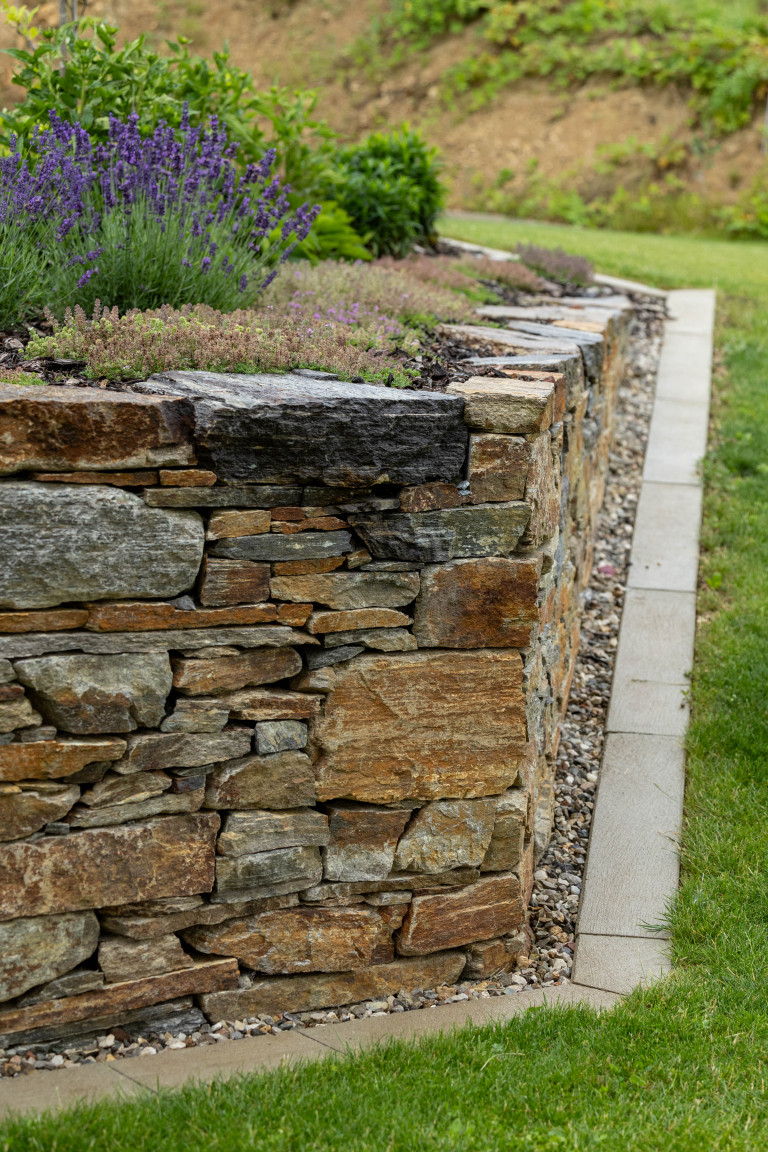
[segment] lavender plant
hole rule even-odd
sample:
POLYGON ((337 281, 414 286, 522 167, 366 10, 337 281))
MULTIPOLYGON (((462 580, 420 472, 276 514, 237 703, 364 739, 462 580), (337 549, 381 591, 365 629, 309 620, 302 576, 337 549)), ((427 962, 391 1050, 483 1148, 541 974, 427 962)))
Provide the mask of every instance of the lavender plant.
POLYGON ((44 271, 50 251, 64 242, 82 214, 82 196, 87 179, 68 145, 59 141, 50 130, 33 134, 31 149, 22 149, 15 137, 11 138, 10 153, 0 157, 0 330, 11 330, 26 316, 44 303, 45 287, 44 271), (34 168, 30 163, 30 152, 35 156, 34 168))
POLYGON ((51 133, 60 147, 68 148, 80 164, 82 209, 73 226, 61 238, 49 271, 49 304, 56 315, 75 305, 91 312, 97 299, 121 311, 200 303, 226 311, 250 305, 274 278, 296 243, 305 239, 320 208, 304 204, 291 213, 287 196, 288 190, 272 172, 275 156, 273 149, 239 175, 234 164, 235 147, 213 116, 207 129, 191 126, 185 111, 178 131, 162 121, 148 138, 140 135, 137 114, 123 122, 111 117, 107 143, 94 145, 88 133, 78 124, 69 125, 51 113, 51 133))

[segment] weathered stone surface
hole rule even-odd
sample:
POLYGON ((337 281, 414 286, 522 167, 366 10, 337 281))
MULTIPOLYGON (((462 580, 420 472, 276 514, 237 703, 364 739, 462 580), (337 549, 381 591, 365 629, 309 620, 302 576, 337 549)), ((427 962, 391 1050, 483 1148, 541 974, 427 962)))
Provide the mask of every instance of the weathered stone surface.
POLYGON ((291 720, 271 720, 258 722, 255 726, 255 749, 260 755, 264 755, 296 749, 301 749, 306 746, 308 738, 307 725, 301 721, 291 720))
POLYGON ((171 604, 132 603, 95 605, 91 609, 87 629, 100 632, 121 631, 125 632, 164 629, 221 627, 274 622, 277 618, 277 606, 267 603, 252 603, 245 605, 195 610, 180 609, 171 604))
POLYGON ((193 628, 178 630, 119 633, 72 632, 13 636, 0 636, 0 653, 11 658, 30 657, 57 652, 79 651, 97 654, 181 651, 237 646, 246 648, 285 647, 295 643, 312 644, 318 643, 307 634, 279 625, 257 625, 253 626, 214 628, 193 628))
POLYGON ((153 470, 143 471, 110 471, 36 472, 32 473, 30 478, 38 482, 100 485, 110 485, 120 487, 141 487, 158 484, 158 472, 153 470))
POLYGON ((307 654, 307 667, 311 670, 319 669, 349 661, 364 651, 364 645, 342 645, 332 651, 320 651, 307 654))
POLYGON ((217 480, 216 474, 210 470, 189 468, 181 470, 160 470, 159 478, 161 486, 178 487, 190 487, 201 486, 206 487, 214 485, 217 480))
POLYGON ((0 612, 0 633, 21 633, 41 631, 56 631, 83 627, 88 619, 88 609, 58 609, 49 611, 34 611, 0 612))
POLYGON ((416 650, 418 645, 414 636, 406 628, 378 628, 367 630, 359 630, 327 634, 324 640, 326 648, 333 648, 346 645, 359 646, 375 650, 387 652, 408 651, 416 650))
POLYGON ((301 670, 302 664, 300 655, 292 648, 259 650, 236 656, 209 660, 189 659, 176 661, 174 667, 174 685, 180 692, 188 694, 203 694, 228 691, 278 681, 294 675, 301 670))
POLYGON ((455 984, 464 966, 465 956, 463 952, 444 952, 421 958, 399 958, 389 963, 337 974, 314 973, 307 975, 267 978, 253 981, 250 987, 233 992, 213 993, 200 997, 203 1010, 210 1021, 229 1020, 266 1013, 313 1010, 397 994, 401 989, 432 988, 444 984, 455 984))
POLYGON ((410 809, 392 809, 345 802, 336 802, 327 806, 331 839, 323 853, 325 879, 334 882, 382 881, 392 870, 397 842, 411 815, 410 809))
POLYGON ((480 878, 479 870, 474 868, 457 868, 441 874, 414 873, 410 872, 392 873, 385 880, 353 882, 325 882, 301 893, 301 902, 312 904, 348 900, 355 895, 366 899, 370 893, 388 893, 406 890, 413 891, 441 889, 449 890, 461 888, 474 883, 480 878))
POLYGON ((374 572, 344 573, 322 574, 314 576, 274 577, 271 582, 271 595, 277 600, 316 602, 336 610, 354 610, 373 607, 401 607, 411 602, 419 591, 419 576, 417 572, 378 573, 374 572))
POLYGON ((91 911, 50 916, 39 915, 21 918, 0 925, 0 1001, 6 1001, 37 985, 54 979, 73 968, 92 954, 98 942, 99 926, 96 916, 91 911))
POLYGON ((466 402, 465 419, 469 427, 490 432, 508 434, 532 433, 545 430, 562 418, 565 407, 565 377, 554 373, 532 373, 506 379, 483 377, 473 377, 464 382, 449 385, 449 391, 464 398, 466 402))
POLYGON ((576 326, 570 324, 566 327, 543 324, 513 318, 507 325, 518 340, 522 333, 550 341, 554 338, 557 342, 565 337, 571 346, 575 345, 581 353, 587 377, 594 382, 599 382, 605 354, 605 338, 598 333, 585 330, 583 325, 576 326))
POLYGON ((409 907, 398 942, 398 951, 404 955, 419 955, 511 933, 517 930, 524 921, 525 908, 521 895, 519 879, 514 875, 502 873, 492 878, 484 879, 459 891, 433 895, 416 896, 409 907))
POLYGON ((262 485, 230 485, 218 487, 162 488, 147 490, 144 495, 145 502, 152 507, 183 508, 212 507, 210 508, 269 509, 276 505, 289 503, 301 500, 301 488, 293 487, 262 485))
POLYGON ((192 815, 172 816, 120 827, 85 830, 62 837, 46 837, 36 842, 19 841, 6 845, 0 853, 0 919, 94 908, 109 904, 166 896, 178 896, 211 891, 214 877, 215 840, 220 821, 217 813, 200 813, 192 815))
POLYGON ((173 712, 162 721, 160 728, 161 732, 178 733, 213 733, 220 732, 228 721, 230 710, 228 703, 213 696, 212 698, 181 698, 177 700, 173 712))
POLYGON ((347 523, 336 516, 326 515, 316 515, 308 516, 302 520, 280 520, 274 513, 271 525, 271 532, 281 534, 295 534, 308 531, 322 531, 326 532, 347 529, 347 523))
POLYGON ((235 537, 255 535, 270 532, 271 516, 270 510, 261 510, 252 509, 219 512, 211 515, 206 534, 207 540, 216 540, 223 537, 235 537))
POLYGON ((493 833, 496 810, 496 799, 435 800, 416 812, 398 844, 394 862, 394 870, 439 873, 458 866, 478 867, 484 858, 493 833))
POLYGON ((24 995, 18 1003, 19 1008, 94 990, 103 986, 104 982, 104 977, 102 973, 93 969, 83 968, 77 968, 62 976, 32 990, 24 995))
POLYGON ((118 760, 126 750, 126 741, 118 738, 67 740, 47 740, 36 742, 0 745, 0 780, 7 781, 69 777, 81 771, 85 766, 96 762, 118 760))
POLYGON ((221 606, 257 603, 266 599, 269 595, 269 582, 270 572, 269 565, 243 561, 217 560, 206 556, 203 564, 200 587, 200 600, 203 605, 212 606, 221 606))
POLYGON ((274 561, 303 560, 329 556, 334 557, 351 550, 351 535, 346 531, 312 532, 299 535, 281 535, 273 533, 220 540, 213 545, 212 554, 217 557, 255 561, 274 561))
POLYGON ((123 1020, 127 1012, 189 994, 202 994, 238 988, 238 967, 235 960, 223 959, 195 964, 193 967, 157 976, 113 984, 98 990, 29 1007, 16 1007, 0 1013, 0 1043, 8 1045, 16 1035, 27 1033, 31 1030, 64 1025, 76 1021, 123 1020))
POLYGON ((15 667, 20 681, 30 689, 35 703, 45 718, 59 729, 76 734, 91 734, 132 731, 139 726, 156 726, 164 716, 166 699, 172 687, 172 671, 167 653, 101 656, 77 655, 58 655, 19 661, 15 667))
POLYGON ((78 805, 65 817, 66 822, 74 828, 94 828, 115 826, 160 815, 197 812, 201 808, 204 798, 204 776, 198 781, 192 781, 196 788, 174 789, 138 802, 126 802, 94 808, 78 805))
POLYGON ((98 962, 104 974, 107 984, 128 981, 193 967, 194 962, 184 951, 177 936, 170 933, 163 936, 155 937, 148 941, 137 941, 119 937, 101 939, 98 950, 98 962))
POLYGON ((0 571, 0 607, 18 609, 51 607, 67 601, 109 598, 175 596, 193 585, 203 552, 203 525, 195 512, 175 513, 148 509, 139 497, 118 489, 102 488, 87 489, 73 485, 42 485, 13 481, 0 485, 0 551, 5 559, 0 571))
POLYGON ((39 726, 42 721, 41 715, 34 710, 29 700, 22 694, 14 694, 16 698, 8 700, 0 700, 0 733, 7 733, 17 729, 39 726))
POLYGON ((363 629, 392 628, 410 625, 411 620, 406 614, 392 609, 382 608, 369 608, 345 611, 319 611, 311 614, 307 623, 307 630, 313 634, 322 634, 363 629))
MULTIPOLYGON (((284 482, 296 479, 349 486, 388 481, 401 484, 454 479, 460 472, 466 445, 460 400, 439 393, 384 389, 372 385, 310 379, 295 375, 215 375, 199 372, 168 372, 135 387, 143 392, 188 396, 195 409, 195 432, 199 455, 224 479, 284 482)), ((288 499, 273 504, 291 504, 288 499)))
POLYGON ((329 843, 330 837, 328 817, 323 813, 308 808, 286 811, 260 811, 232 812, 227 815, 217 843, 217 853, 227 856, 239 856, 298 846, 323 846, 329 843))
POLYGON ((251 748, 252 730, 245 728, 230 728, 214 734, 198 733, 141 733, 129 738, 125 756, 113 765, 115 773, 125 774, 169 768, 195 767, 233 759, 244 755, 251 748))
POLYGON ((139 802, 162 793, 171 787, 171 778, 161 771, 148 771, 127 776, 108 773, 82 795, 82 802, 89 807, 96 808, 119 804, 139 802))
POLYGON ((450 484, 438 482, 405 489, 400 493, 400 508, 402 512, 415 513, 440 509, 457 507, 467 502, 467 496, 460 492, 456 484, 450 484))
POLYGON ((531 453, 531 446, 524 438, 491 434, 472 434, 470 439, 468 476, 472 501, 476 503, 515 501, 524 498, 531 453))
POLYGON ((319 847, 300 845, 236 856, 218 856, 216 863, 216 893, 256 891, 263 896, 278 895, 284 892, 297 891, 318 883, 322 878, 322 864, 319 847))
MULTIPOLYGON (((336 669, 328 666, 317 669, 306 669, 291 680, 291 687, 301 692, 326 694, 331 691, 335 685, 336 677, 336 669)), ((356 650, 361 650, 363 645, 359 645, 356 650)))
POLYGON ((205 805, 209 808, 236 809, 282 809, 310 805, 315 803, 315 781, 310 758, 302 752, 290 751, 263 757, 252 755, 220 766, 207 779, 205 805))
POLYGON ((496 819, 492 837, 481 865, 481 872, 511 871, 519 865, 523 849, 530 797, 524 789, 514 788, 504 793, 497 801, 496 819))
POLYGON ((267 720, 309 719, 317 715, 322 703, 322 697, 318 695, 308 695, 302 692, 293 692, 277 689, 250 688, 239 691, 220 698, 222 704, 229 708, 232 719, 256 721, 267 720))
POLYGON ((9 660, 4 659, 0 659, 0 684, 5 685, 15 680, 15 673, 9 660))
POLYGON ((580 353, 575 351, 571 354, 541 354, 509 356, 501 355, 474 358, 468 362, 473 365, 493 364, 498 367, 518 372, 536 371, 563 375, 566 380, 566 408, 570 410, 575 406, 578 397, 582 394, 585 384, 584 364, 580 353))
POLYGON ((188 463, 194 456, 191 434, 193 411, 187 400, 132 396, 94 388, 12 386, 4 383, 0 387, 0 473, 7 474, 23 470, 117 469, 188 463))
POLYGON ((304 627, 312 611, 313 605, 309 604, 289 603, 283 603, 278 606, 277 613, 277 617, 280 622, 294 626, 304 627))
POLYGON ((416 602, 413 632, 420 647, 474 648, 529 647, 533 630, 539 624, 538 585, 541 569, 541 556, 521 558, 488 558, 455 561, 422 569, 421 592, 416 602))
POLYGON ((516 958, 514 953, 508 951, 503 940, 498 938, 472 944, 468 950, 467 965, 463 975, 465 979, 486 979, 492 976, 508 971, 514 966, 516 958))
POLYGON ((152 909, 128 905, 123 908, 112 908, 99 912, 103 930, 134 939, 150 939, 172 932, 177 932, 196 924, 217 924, 227 919, 298 905, 298 895, 286 894, 281 896, 221 904, 204 904, 188 909, 160 914, 153 914, 152 909))
POLYGON ((415 514, 396 514, 383 518, 353 518, 355 529, 362 537, 373 555, 381 559, 391 558, 422 563, 434 563, 458 558, 478 556, 508 556, 514 551, 528 523, 531 508, 524 502, 514 501, 487 505, 476 505, 415 514))
POLYGON ((11 794, 0 794, 0 841, 16 840, 30 835, 42 828, 48 823, 58 820, 68 812, 79 798, 80 790, 76 785, 63 785, 54 791, 47 788, 45 792, 25 789, 11 794))
POLYGON ((420 652, 391 655, 365 655, 337 672, 335 689, 328 698, 324 716, 319 720, 316 735, 323 755, 315 766, 320 800, 338 797, 383 803, 406 799, 462 798, 500 793, 515 781, 526 744, 525 702, 522 686, 522 660, 518 652, 478 650, 473 652, 420 652))
POLYGON ((553 536, 559 527, 561 498, 559 481, 553 456, 553 446, 549 435, 544 434, 534 439, 531 444, 531 460, 525 496, 532 509, 531 516, 524 538, 525 543, 537 547, 553 536))
POLYGON ((378 910, 367 906, 319 909, 300 907, 227 922, 220 927, 188 929, 184 934, 184 939, 201 952, 235 956, 254 970, 270 974, 353 970, 392 960, 391 934, 402 918, 402 914, 383 915, 391 909, 378 910))
POLYGON ((273 566, 273 571, 276 576, 285 575, 295 575, 318 574, 331 572, 343 565, 345 561, 344 555, 330 558, 276 562, 273 566))
POLYGON ((539 356, 558 355, 576 355, 581 359, 578 343, 551 329, 549 335, 540 335, 523 331, 489 327, 477 325, 441 325, 439 331, 472 347, 492 348, 501 354, 514 353, 534 355, 537 360, 539 356))

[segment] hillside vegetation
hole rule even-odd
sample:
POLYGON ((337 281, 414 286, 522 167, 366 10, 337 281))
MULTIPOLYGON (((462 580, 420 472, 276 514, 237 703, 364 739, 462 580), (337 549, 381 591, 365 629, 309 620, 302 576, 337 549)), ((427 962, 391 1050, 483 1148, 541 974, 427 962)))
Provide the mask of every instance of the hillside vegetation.
MULTIPOLYGON (((739 236, 768 235, 768 192, 763 125, 768 82, 768 4, 763 0, 735 0, 729 5, 702 0, 235 0, 225 7, 198 0, 95 0, 87 12, 118 24, 125 39, 144 33, 159 48, 168 38, 188 37, 194 50, 210 55, 228 40, 233 63, 252 70, 259 83, 318 88, 317 112, 346 138, 357 139, 373 129, 411 122, 444 151, 453 204, 574 222, 645 229, 715 229, 739 236)), ((13 99, 10 58, 5 58, 0 77, 4 103, 13 99)), ((43 27, 56 21, 57 6, 49 2, 41 7, 36 20, 43 27)), ((22 44, 11 28, 0 29, 0 47, 22 44)))

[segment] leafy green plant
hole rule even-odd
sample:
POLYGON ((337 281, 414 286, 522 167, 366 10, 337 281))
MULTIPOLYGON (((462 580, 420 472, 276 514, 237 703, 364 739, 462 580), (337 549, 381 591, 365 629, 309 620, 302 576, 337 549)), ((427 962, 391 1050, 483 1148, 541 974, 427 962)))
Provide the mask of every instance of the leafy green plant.
POLYGON ((389 254, 404 257, 416 242, 431 244, 435 238, 435 222, 444 200, 444 189, 440 179, 440 166, 435 149, 429 148, 420 133, 405 127, 389 134, 374 133, 360 144, 340 149, 334 160, 334 173, 329 183, 333 196, 349 215, 359 234, 370 236, 367 242, 375 256, 389 254))
POLYGON ((370 261, 372 257, 365 245, 365 237, 361 237, 352 225, 350 215, 334 201, 328 200, 321 203, 321 211, 307 237, 297 245, 294 251, 294 257, 308 260, 313 264, 326 259, 353 261, 357 260, 370 261))

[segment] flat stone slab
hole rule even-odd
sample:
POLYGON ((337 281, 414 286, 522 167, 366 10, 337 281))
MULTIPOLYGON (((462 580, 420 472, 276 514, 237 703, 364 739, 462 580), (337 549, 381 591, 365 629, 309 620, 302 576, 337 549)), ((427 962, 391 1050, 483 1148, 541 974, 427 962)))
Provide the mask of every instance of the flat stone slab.
POLYGON ((695 592, 697 585, 698 559, 698 540, 701 517, 702 491, 698 485, 645 482, 642 487, 636 516, 630 560, 628 586, 634 588, 695 592))
POLYGON ((694 593, 636 589, 629 588, 626 593, 610 704, 606 728, 608 732, 641 732, 682 737, 688 724, 687 677, 692 665, 696 606, 694 593))
POLYGON ((611 733, 607 737, 592 828, 588 866, 579 916, 579 931, 586 934, 640 936, 658 940, 659 934, 648 927, 662 924, 668 902, 677 889, 679 874, 676 840, 680 833, 685 776, 685 759, 681 743, 675 737, 611 733))
POLYGON ((432 480, 454 480, 460 475, 467 444, 467 432, 463 422, 463 401, 444 394, 346 383, 336 379, 311 379, 300 375, 244 374, 218 374, 182 371, 162 373, 134 386, 135 391, 153 395, 182 396, 192 403, 195 414, 195 437, 201 464, 211 467, 221 479, 278 483, 313 481, 349 487, 380 482, 418 484, 432 480))
POLYGON ((579 932, 573 970, 573 989, 585 986, 627 996, 637 985, 648 986, 669 973, 672 967, 666 942, 662 939, 639 937, 593 935, 579 932))
POLYGON ((34 633, 0 636, 0 656, 11 659, 60 652, 111 653, 133 653, 175 650, 194 650, 208 647, 235 646, 247 648, 268 647, 285 647, 295 644, 314 645, 319 642, 308 634, 282 625, 241 627, 170 629, 163 631, 99 633, 74 631, 50 634, 34 633))

